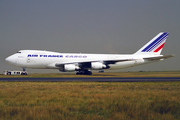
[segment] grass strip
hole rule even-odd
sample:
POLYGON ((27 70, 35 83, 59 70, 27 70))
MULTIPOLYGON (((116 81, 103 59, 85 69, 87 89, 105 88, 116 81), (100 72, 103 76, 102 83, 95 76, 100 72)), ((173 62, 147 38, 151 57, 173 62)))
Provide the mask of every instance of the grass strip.
POLYGON ((94 120, 98 119, 107 120, 111 119, 132 120, 158 119, 159 120, 180 119, 180 82, 137 82, 133 83, 125 82, 127 83, 107 82, 53 82, 0 82, 0 119, 11 119, 15 120, 30 119, 71 119, 79 119, 94 120))

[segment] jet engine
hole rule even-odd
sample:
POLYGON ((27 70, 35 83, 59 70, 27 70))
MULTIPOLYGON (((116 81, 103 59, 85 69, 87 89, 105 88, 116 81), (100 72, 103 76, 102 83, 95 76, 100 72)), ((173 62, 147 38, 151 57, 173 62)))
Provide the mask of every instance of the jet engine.
POLYGON ((107 66, 100 62, 91 62, 91 69, 97 70, 106 69, 107 67, 107 66))
POLYGON ((63 68, 61 69, 59 69, 59 71, 64 72, 71 72, 76 70, 80 68, 74 64, 65 64, 63 68))

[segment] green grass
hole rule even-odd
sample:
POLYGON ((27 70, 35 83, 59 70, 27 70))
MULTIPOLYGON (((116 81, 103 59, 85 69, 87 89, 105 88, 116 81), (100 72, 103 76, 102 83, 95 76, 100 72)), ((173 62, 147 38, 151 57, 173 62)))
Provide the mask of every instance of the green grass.
POLYGON ((180 120, 180 82, 135 82, 131 83, 127 82, 126 83, 118 82, 56 82, 0 82, 0 119, 7 119, 20 120, 29 119, 27 120, 36 119, 67 119, 71 119, 102 120, 116 119, 125 120, 180 120))
POLYGON ((9 77, 180 77, 180 71, 155 71, 153 72, 125 72, 109 73, 93 73, 93 75, 92 76, 86 75, 75 75, 75 73, 52 73, 42 74, 44 73, 38 74, 30 74, 26 76, 18 75, 2 75, 1 73, 0 78, 9 77))

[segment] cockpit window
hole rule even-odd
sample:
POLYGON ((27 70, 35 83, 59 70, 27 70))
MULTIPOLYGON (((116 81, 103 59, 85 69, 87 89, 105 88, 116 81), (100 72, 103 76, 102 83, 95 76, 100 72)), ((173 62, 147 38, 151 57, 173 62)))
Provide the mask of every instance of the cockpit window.
POLYGON ((17 53, 22 53, 18 51, 17 53))

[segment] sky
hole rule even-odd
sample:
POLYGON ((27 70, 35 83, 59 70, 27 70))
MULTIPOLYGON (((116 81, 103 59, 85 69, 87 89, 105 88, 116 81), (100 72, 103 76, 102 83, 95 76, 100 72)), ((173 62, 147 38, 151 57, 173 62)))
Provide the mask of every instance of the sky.
MULTIPOLYGON (((5 58, 20 50, 26 49, 54 51, 64 53, 91 53, 104 54, 108 53, 117 54, 129 54, 134 53, 160 32, 168 32, 169 34, 167 41, 162 52, 162 55, 175 54, 175 57, 156 63, 120 70, 118 71, 159 71, 180 70, 179 60, 180 61, 179 49, 180 42, 179 38, 180 30, 180 1, 176 0, 171 1, 169 0, 145 0, 129 0, 125 1, 115 0, 28 0, 30 1, 22 0, 18 0, 14 1, 10 0, 1 0, 0 3, 0 74, 5 70, 21 70, 21 68, 9 65, 5 62, 5 58)), ((37 72, 47 72, 51 73, 54 72, 58 73, 58 70, 44 70, 26 69, 27 71, 32 73, 37 72)))

